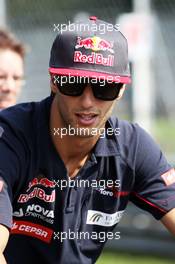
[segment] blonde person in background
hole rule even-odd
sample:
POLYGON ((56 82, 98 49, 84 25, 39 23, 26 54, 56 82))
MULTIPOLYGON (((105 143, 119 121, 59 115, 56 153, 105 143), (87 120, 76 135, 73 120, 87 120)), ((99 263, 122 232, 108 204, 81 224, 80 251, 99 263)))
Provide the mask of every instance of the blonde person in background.
POLYGON ((25 48, 23 44, 10 32, 4 29, 0 29, 0 110, 11 106, 15 104, 20 93, 22 84, 23 84, 24 70, 24 64, 25 48))

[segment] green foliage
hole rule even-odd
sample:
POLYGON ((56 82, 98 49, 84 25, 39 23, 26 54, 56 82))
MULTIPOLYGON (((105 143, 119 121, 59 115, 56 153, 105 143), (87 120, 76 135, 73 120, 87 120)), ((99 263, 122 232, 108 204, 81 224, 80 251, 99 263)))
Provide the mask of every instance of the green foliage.
POLYGON ((174 264, 174 262, 175 261, 164 258, 148 256, 139 255, 125 254, 120 254, 105 252, 105 254, 104 252, 96 263, 97 264, 149 264, 174 264))
POLYGON ((153 130, 154 132, 154 136, 157 142, 160 146, 163 152, 164 152, 168 155, 166 156, 174 156, 174 164, 175 162, 175 122, 164 119, 157 119, 154 123, 153 130))

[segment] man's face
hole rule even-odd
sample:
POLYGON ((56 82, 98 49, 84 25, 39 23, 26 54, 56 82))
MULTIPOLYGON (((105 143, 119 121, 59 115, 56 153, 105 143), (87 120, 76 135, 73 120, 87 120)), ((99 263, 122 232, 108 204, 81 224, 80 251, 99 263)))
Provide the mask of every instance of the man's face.
MULTIPOLYGON (((93 92, 89 84, 85 89, 82 95, 78 96, 68 96, 64 95, 58 91, 58 87, 52 86, 52 91, 57 93, 55 97, 56 102, 60 125, 62 127, 67 127, 65 128, 71 127, 79 130, 78 135, 82 137, 89 137, 93 136, 91 132, 97 129, 104 128, 106 121, 111 115, 116 100, 110 101, 99 100, 94 97, 93 92), (86 133, 84 129, 82 134, 80 128, 86 128, 86 133)), ((124 87, 122 92, 123 94, 124 87)))
POLYGON ((21 88, 23 75, 23 60, 20 55, 13 51, 8 49, 6 50, 0 50, 0 109, 6 108, 15 104, 21 88))

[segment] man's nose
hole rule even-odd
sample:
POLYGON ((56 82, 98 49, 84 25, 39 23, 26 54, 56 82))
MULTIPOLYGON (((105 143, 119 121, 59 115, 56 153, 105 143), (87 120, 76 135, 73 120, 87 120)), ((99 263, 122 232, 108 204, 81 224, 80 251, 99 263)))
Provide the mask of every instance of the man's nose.
POLYGON ((81 96, 81 102, 82 106, 86 108, 91 108, 89 107, 94 106, 95 97, 94 97, 92 89, 90 84, 88 84, 85 88, 82 95, 81 96))

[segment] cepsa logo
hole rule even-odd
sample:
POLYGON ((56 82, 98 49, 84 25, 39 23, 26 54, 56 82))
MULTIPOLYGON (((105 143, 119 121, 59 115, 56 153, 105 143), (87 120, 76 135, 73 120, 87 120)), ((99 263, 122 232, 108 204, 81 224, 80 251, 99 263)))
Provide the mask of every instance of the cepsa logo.
POLYGON ((34 237, 43 241, 47 243, 50 243, 53 233, 53 230, 44 226, 36 224, 26 221, 15 221, 13 224, 11 231, 11 234, 20 234, 29 236, 34 237))
POLYGON ((77 42, 75 48, 76 49, 83 48, 92 50, 93 52, 89 55, 84 54, 80 51, 75 51, 74 56, 74 62, 79 62, 83 63, 96 64, 107 66, 111 66, 112 67, 114 63, 114 55, 109 55, 106 57, 101 53, 97 53, 95 52, 104 51, 108 51, 113 54, 114 52, 113 47, 113 43, 114 42, 105 40, 99 37, 94 36, 94 37, 83 38, 79 37, 77 38, 77 42))
POLYGON ((50 180, 45 177, 40 179, 36 178, 35 178, 31 181, 29 183, 27 191, 28 192, 30 191, 32 187, 36 187, 29 193, 24 194, 20 194, 18 201, 20 203, 24 203, 31 199, 35 197, 46 202, 54 202, 55 200, 55 190, 52 191, 51 194, 47 194, 42 188, 42 187, 49 188, 54 188, 56 184, 55 182, 50 180))

